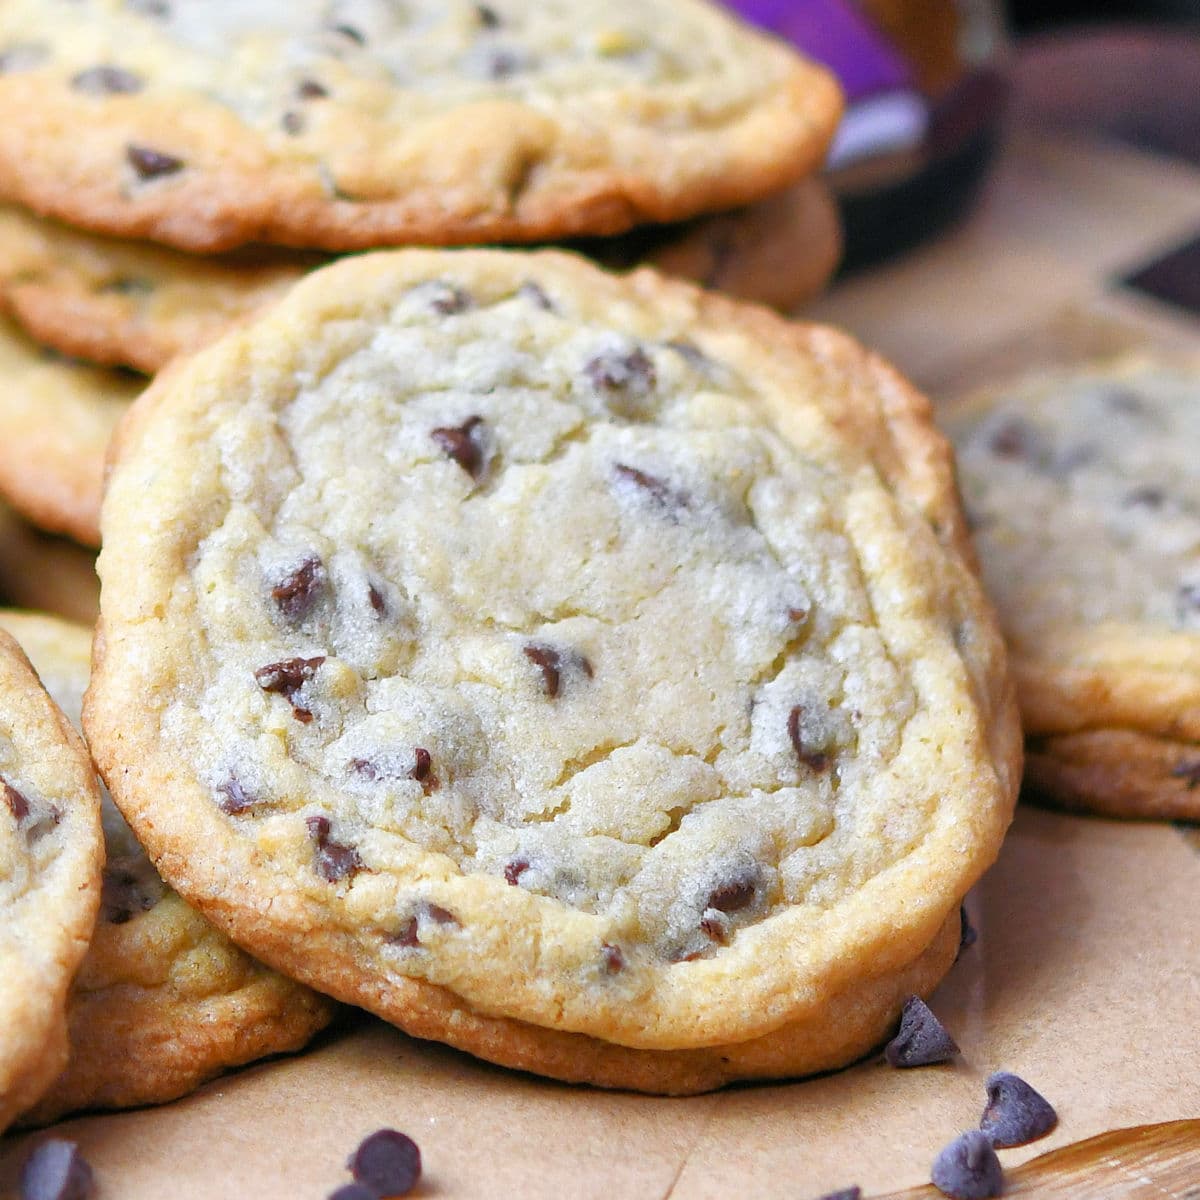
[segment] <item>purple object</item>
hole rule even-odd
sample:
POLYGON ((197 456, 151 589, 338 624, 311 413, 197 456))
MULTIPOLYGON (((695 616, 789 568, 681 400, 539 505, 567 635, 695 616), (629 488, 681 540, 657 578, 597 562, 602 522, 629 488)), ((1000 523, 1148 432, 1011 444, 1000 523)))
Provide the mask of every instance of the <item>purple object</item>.
POLYGON ((783 38, 811 57, 831 68, 838 77, 850 101, 887 91, 906 90, 915 86, 913 74, 904 58, 883 34, 847 0, 728 0, 728 5, 748 21, 783 38))

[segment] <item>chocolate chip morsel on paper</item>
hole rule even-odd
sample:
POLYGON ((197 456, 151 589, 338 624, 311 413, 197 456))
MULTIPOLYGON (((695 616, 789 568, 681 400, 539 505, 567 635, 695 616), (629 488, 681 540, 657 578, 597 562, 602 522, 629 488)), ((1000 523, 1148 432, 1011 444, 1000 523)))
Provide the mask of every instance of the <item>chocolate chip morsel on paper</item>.
POLYGON ((905 1003, 898 1032, 885 1048, 884 1055, 890 1065, 903 1068, 929 1065, 946 1062, 959 1053, 959 1047, 940 1021, 924 1001, 919 996, 911 996, 905 1003))
POLYGON ((942 1150, 932 1164, 931 1181, 942 1193, 956 1200, 983 1200, 1000 1195, 1003 1189, 1003 1172, 998 1158, 988 1138, 976 1129, 962 1134, 942 1150))
POLYGON ((1038 1139, 1051 1131, 1057 1123, 1057 1112, 1045 1098, 1021 1078, 1008 1072, 996 1072, 989 1077, 986 1084, 987 1104, 980 1120, 980 1128, 994 1146, 1001 1148, 1019 1146, 1038 1139))

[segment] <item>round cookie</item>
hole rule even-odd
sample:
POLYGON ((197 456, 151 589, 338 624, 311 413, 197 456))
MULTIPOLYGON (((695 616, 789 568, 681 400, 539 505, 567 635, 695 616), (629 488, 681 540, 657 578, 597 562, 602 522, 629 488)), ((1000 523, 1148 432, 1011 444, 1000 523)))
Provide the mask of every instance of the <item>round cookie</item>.
MULTIPOLYGON (((185 1094, 222 1071, 270 1054, 297 1050, 332 1018, 332 1002, 278 975, 240 951, 163 884, 115 807, 104 797, 103 818, 107 863, 104 869, 100 915, 88 952, 73 984, 67 1009, 70 1045, 68 1066, 36 1105, 22 1117, 22 1124, 42 1124, 79 1109, 125 1107, 165 1102, 185 1094)), ((56 703, 77 720, 89 674, 90 630, 43 615, 0 610, 0 628, 19 640, 56 703)))
POLYGON ((611 1086, 689 1092, 733 1078, 798 1074, 846 1063, 878 1042, 915 986, 926 991, 953 959, 958 901, 995 855, 1013 809, 1021 744, 999 633, 968 561, 947 446, 930 424, 928 405, 884 364, 835 331, 802 326, 644 270, 617 278, 562 253, 408 251, 349 260, 314 274, 267 314, 159 378, 122 424, 103 517, 102 614, 84 723, 114 796, 168 881, 264 960, 401 1025, 506 1064, 611 1086))
POLYGON ((100 830, 100 795, 92 765, 82 741, 46 693, 25 656, 9 636, 0 631, 0 1131, 39 1098, 63 1068, 67 1057, 67 995, 73 976, 85 954, 99 903, 103 849, 100 830))
POLYGON ((61 357, 34 344, 9 321, 0 317, 0 371, 5 385, 0 397, 0 495, 30 521, 49 532, 65 534, 89 546, 99 544, 98 513, 103 484, 105 454, 115 426, 131 400, 144 388, 145 380, 125 373, 92 367, 61 357))
POLYGON ((0 503, 0 604, 43 611, 93 626, 99 612, 99 581, 95 571, 95 553, 66 539, 47 535, 28 523, 7 506, 0 503))
POLYGON ((204 1, 9 0, 0 16, 0 195, 82 227, 211 253, 254 241, 336 250, 388 244, 530 241, 616 233, 645 222, 667 222, 751 202, 802 178, 819 164, 840 115, 840 94, 831 74, 704 0, 594 0, 564 4, 414 0, 401 6, 373 0, 204 1))
MULTIPOLYGON (((199 258, 147 243, 126 242, 74 230, 11 205, 0 207, 0 299, 37 341, 89 361, 155 372, 179 352, 193 350, 215 338, 234 322, 275 300, 322 259, 293 252, 245 251, 216 258, 199 258)), ((681 226, 650 227, 619 238, 590 240, 583 249, 611 267, 631 267, 642 261, 740 297, 788 309, 818 294, 836 268, 841 246, 839 220, 833 200, 823 182, 812 177, 777 195, 737 212, 696 219, 681 226)))
POLYGON ((1117 816, 1198 819, 1200 815, 1200 489, 1193 454, 1200 443, 1200 364, 1131 357, 1034 375, 981 391, 946 410, 946 423, 957 444, 962 488, 986 582, 1009 642, 1027 740, 1027 781, 1037 793, 1064 806, 1117 816))

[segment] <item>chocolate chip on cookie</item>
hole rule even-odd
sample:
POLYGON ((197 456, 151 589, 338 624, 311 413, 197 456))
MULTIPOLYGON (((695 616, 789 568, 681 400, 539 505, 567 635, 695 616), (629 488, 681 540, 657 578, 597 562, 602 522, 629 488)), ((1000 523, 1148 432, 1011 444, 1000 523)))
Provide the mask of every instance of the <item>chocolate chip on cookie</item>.
POLYGON ((313 679, 321 665, 326 661, 325 655, 309 658, 297 657, 265 665, 254 672, 256 681, 263 690, 284 696, 291 705, 295 719, 306 724, 312 721, 313 713, 296 698, 304 684, 313 679))
POLYGON ((226 815, 235 815, 245 811, 256 803, 256 798, 248 793, 241 782, 236 776, 231 774, 227 780, 218 786, 216 790, 223 796, 218 802, 218 806, 226 815))
MULTIPOLYGON (((652 393, 657 383, 657 375, 653 361, 641 346, 635 346, 629 349, 620 348, 607 350, 593 357, 585 364, 584 371, 593 388, 613 401, 643 399, 652 393)), ((628 410, 618 403, 614 405, 622 415, 628 415, 628 410)))
POLYGON ((271 596, 281 613, 290 621, 294 623, 303 619, 309 612, 326 583, 326 573, 320 558, 315 555, 310 555, 276 585, 271 588, 271 596))
POLYGON ((804 706, 792 706, 787 719, 787 730, 789 739, 800 762, 815 772, 824 772, 830 764, 830 756, 825 748, 819 748, 809 744, 805 735, 804 723, 805 711, 804 706))
POLYGON ((75 1142, 54 1138, 42 1142, 34 1148, 22 1167, 20 1179, 20 1200, 89 1200, 96 1193, 93 1171, 75 1142))
POLYGON ((144 86, 144 82, 140 77, 125 69, 113 66, 104 65, 92 67, 78 73, 72 77, 71 85, 74 90, 93 96, 138 93, 144 86))
POLYGON ((486 467, 485 421, 478 415, 469 418, 459 427, 438 427, 431 431, 431 437, 447 456, 453 460, 474 480, 479 481, 486 467))
POLYGON ((559 696, 564 673, 580 674, 591 680, 594 675, 592 665, 586 657, 573 650, 564 650, 542 643, 530 643, 523 647, 523 654, 540 671, 543 691, 547 697, 553 699, 559 696))
POLYGON ((356 848, 338 841, 331 836, 332 824, 328 816, 319 815, 306 818, 305 823, 311 839, 315 845, 313 860, 313 868, 319 876, 329 882, 337 882, 358 872, 364 865, 356 848))
POLYGON ((679 511, 688 507, 689 499, 686 494, 673 488, 662 479, 636 467, 618 462, 613 465, 613 476, 618 485, 634 489, 645 495, 657 506, 673 516, 679 511))
POLYGON ((885 1059, 894 1067, 916 1067, 947 1062, 960 1052, 953 1038, 925 1002, 919 996, 910 996, 904 1003, 898 1034, 885 1046, 885 1059))
POLYGON ((130 143, 126 148, 126 159, 141 181, 149 181, 174 175, 182 171, 185 165, 183 160, 168 153, 151 148, 130 143))
POLYGON ((4 799, 13 817, 19 822, 23 820, 29 815, 30 807, 27 798, 6 780, 0 780, 0 788, 2 788, 4 799))
POLYGON ((1006 1072, 996 1072, 986 1080, 987 1103, 980 1120, 980 1129, 993 1146, 1000 1148, 1019 1146, 1041 1138, 1051 1131, 1057 1123, 1057 1113, 1051 1104, 1029 1084, 1016 1075, 1006 1072))

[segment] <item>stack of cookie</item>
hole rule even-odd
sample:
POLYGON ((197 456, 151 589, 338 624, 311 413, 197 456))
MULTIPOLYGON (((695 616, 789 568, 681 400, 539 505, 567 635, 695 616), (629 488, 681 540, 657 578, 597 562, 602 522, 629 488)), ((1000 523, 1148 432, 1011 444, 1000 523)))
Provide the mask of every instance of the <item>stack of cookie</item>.
MULTIPOLYGON (((130 830, 110 811, 103 899, 98 874, 100 800, 82 747, 14 648, 4 714, 46 734, 11 736, 1 898, 8 928, 21 928, 30 895, 46 889, 27 937, 54 965, 18 998, 0 970, 0 1041, 24 1052, 0 1063, 1 1122, 31 1108, 62 1066, 66 1010, 74 1057, 30 1120, 78 1106, 163 1100, 227 1064, 303 1042, 330 1014, 310 988, 494 1061, 574 1081, 677 1093, 840 1066, 883 1040, 908 997, 929 992, 955 959, 961 898, 997 854, 1020 777, 1020 736, 998 631, 971 565, 948 449, 912 388, 851 340, 644 270, 620 277, 562 251, 408 250, 323 262, 331 253, 389 245, 593 239, 691 218, 699 225, 586 248, 608 262, 640 258, 785 305, 822 283, 837 252, 827 204, 811 181, 839 112, 829 76, 699 0, 549 4, 12 0, 0 14, 0 175, 7 260, 0 287, 15 318, 61 352, 161 375, 147 389, 134 377, 46 357, 12 331, 0 487, 44 525, 105 546, 86 728, 91 752, 130 830), (32 991, 43 1007, 37 1029, 10 1016, 32 991), (99 517, 105 448, 112 468, 99 517)), ((9 622, 67 710, 82 691, 86 634, 41 619, 9 622)))

